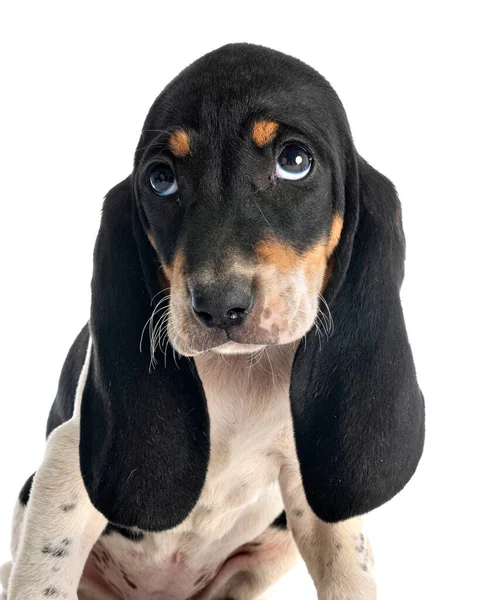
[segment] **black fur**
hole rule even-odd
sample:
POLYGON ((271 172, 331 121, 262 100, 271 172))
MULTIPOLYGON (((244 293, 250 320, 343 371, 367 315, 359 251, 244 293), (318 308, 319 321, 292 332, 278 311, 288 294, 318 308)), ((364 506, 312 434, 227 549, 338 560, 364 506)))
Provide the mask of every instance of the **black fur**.
POLYGON ((85 358, 89 339, 89 330, 88 325, 85 325, 75 340, 69 351, 63 366, 58 385, 57 395, 51 408, 47 424, 46 435, 48 436, 52 430, 71 418, 74 410, 74 404, 76 389, 85 358))
POLYGON ((322 345, 314 330, 308 335, 305 352, 300 347, 295 358, 290 393, 298 456, 307 500, 316 514, 325 521, 338 521, 372 510, 390 499, 403 488, 415 471, 423 449, 424 433, 424 402, 416 380, 414 365, 405 328, 399 294, 403 277, 404 243, 399 202, 392 184, 359 157, 356 164, 351 163, 347 191, 344 235, 336 256, 336 270, 325 294, 336 328, 329 342, 322 345))
POLYGON ((24 506, 26 506, 29 500, 30 495, 34 476, 34 472, 28 479, 23 486, 21 490, 19 495, 19 499, 20 503, 24 506))
POLYGON ((140 351, 140 341, 143 327, 150 315, 152 299, 159 290, 156 276, 157 268, 151 247, 137 218, 129 179, 121 183, 108 194, 103 210, 101 227, 96 245, 92 289, 92 308, 90 325, 93 344, 88 380, 83 393, 81 420, 80 464, 84 482, 93 504, 112 522, 124 526, 156 531, 168 529, 183 521, 195 505, 202 489, 208 464, 209 448, 209 424, 204 395, 192 361, 181 357, 175 362, 169 346, 167 366, 150 370, 150 355, 140 351))
MULTIPOLYGON (((259 240, 271 235, 300 252, 307 250, 329 232, 333 211, 343 212, 345 203, 342 172, 346 167, 345 149, 351 145, 343 107, 329 84, 309 66, 289 56, 256 45, 232 44, 206 55, 188 67, 165 88, 149 111, 135 157, 134 186, 144 225, 152 234, 164 263, 171 264, 179 248, 186 256, 185 272, 194 285, 198 270, 216 259, 220 263, 234 253, 248 262, 257 260, 254 249, 259 240), (174 161, 180 191, 171 199, 158 198, 151 189, 148 180, 149 167, 167 156, 167 141, 170 133, 179 127, 191 131, 192 156, 174 161), (274 178, 274 155, 289 141, 296 141, 310 150, 314 158, 313 176, 297 181, 281 181, 274 178), (281 124, 275 142, 263 148, 254 147, 251 132, 252 125, 261 118, 275 119, 281 124)), ((220 284, 224 285, 222 269, 215 272, 220 284)))
POLYGON ((287 530, 288 526, 287 520, 287 516, 285 511, 283 511, 273 522, 271 526, 278 529, 287 530))
MULTIPOLYGON (((175 78, 156 100, 146 120, 136 153, 133 174, 107 194, 94 256, 91 319, 69 352, 48 424, 48 432, 72 415, 75 390, 91 332, 93 342, 88 380, 84 390, 81 417, 80 469, 92 503, 114 524, 146 530, 165 530, 182 522, 194 506, 203 488, 209 460, 209 423, 204 394, 192 360, 182 357, 176 363, 168 346, 167 363, 150 370, 150 355, 140 351, 140 336, 160 290, 158 257, 169 267, 181 250, 185 257, 185 273, 194 284, 196 272, 213 257, 240 256, 248 262, 256 260, 255 244, 271 235, 301 254, 328 234, 334 216, 344 214, 344 227, 333 263, 332 277, 325 293, 335 324, 335 333, 321 345, 314 329, 308 334, 305 353, 300 346, 295 359, 290 392, 296 444, 306 496, 314 512, 324 521, 336 521, 369 511, 391 498, 404 486, 416 468, 423 447, 423 399, 416 380, 398 295, 403 275, 404 245, 399 202, 392 184, 370 166, 356 153, 342 105, 329 84, 314 70, 295 59, 259 46, 237 44, 226 46, 201 58, 175 78), (312 174, 301 181, 276 181, 273 174, 274 155, 289 140, 307 147, 314 158, 312 174), (158 198, 147 183, 150 166, 166 157, 173 161, 180 188, 174 198, 158 198), (258 149, 250 138, 251 126, 259 118, 274 119, 281 124, 274 143, 258 149), (174 160, 166 147, 171 132, 180 127, 191 131, 192 155, 174 160), (151 235, 157 247, 154 251, 146 235, 151 235)), ((211 337, 213 346, 227 341, 225 330, 211 337)))
POLYGON ((117 534, 122 536, 131 541, 135 542, 139 542, 143 540, 144 536, 143 532, 108 524, 104 531, 102 535, 106 535, 117 534))

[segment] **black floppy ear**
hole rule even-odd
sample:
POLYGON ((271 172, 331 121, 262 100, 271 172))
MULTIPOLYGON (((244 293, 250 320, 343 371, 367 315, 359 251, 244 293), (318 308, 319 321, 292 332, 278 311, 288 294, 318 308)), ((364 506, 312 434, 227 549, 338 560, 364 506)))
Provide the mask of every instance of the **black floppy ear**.
POLYGON ((290 393, 296 446, 305 493, 310 506, 319 518, 328 522, 335 522, 368 512, 386 502, 402 489, 414 473, 422 453, 424 437, 424 401, 416 379, 414 364, 406 332, 399 294, 403 275, 404 249, 400 204, 392 184, 360 158, 351 161, 346 179, 344 227, 333 261, 333 273, 324 294, 333 318, 335 332, 325 341, 320 341, 314 330, 310 331, 305 345, 300 343, 294 362, 290 393))
POLYGON ((88 377, 83 394, 81 409, 80 465, 84 482, 92 503, 110 521, 119 525, 157 531, 172 528, 183 521, 194 506, 202 490, 206 475, 209 453, 209 421, 203 390, 192 361, 186 358, 169 356, 165 362, 150 370, 150 354, 140 351, 140 341, 143 328, 152 312, 151 299, 160 290, 154 254, 139 220, 136 204, 133 200, 132 181, 128 178, 110 191, 105 200, 100 228, 95 249, 90 327, 92 347, 88 377))

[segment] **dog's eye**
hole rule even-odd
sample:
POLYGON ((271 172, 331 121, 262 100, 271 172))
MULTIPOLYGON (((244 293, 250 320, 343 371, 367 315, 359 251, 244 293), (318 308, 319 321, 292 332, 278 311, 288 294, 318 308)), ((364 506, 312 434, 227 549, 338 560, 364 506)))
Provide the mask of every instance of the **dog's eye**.
POLYGON ((297 145, 286 145, 279 155, 276 166, 276 176, 282 179, 293 180, 301 179, 307 175, 311 169, 312 157, 305 149, 297 145))
POLYGON ((178 189, 177 181, 172 166, 168 163, 155 164, 150 170, 149 175, 149 181, 153 191, 157 196, 164 197, 174 194, 178 189))

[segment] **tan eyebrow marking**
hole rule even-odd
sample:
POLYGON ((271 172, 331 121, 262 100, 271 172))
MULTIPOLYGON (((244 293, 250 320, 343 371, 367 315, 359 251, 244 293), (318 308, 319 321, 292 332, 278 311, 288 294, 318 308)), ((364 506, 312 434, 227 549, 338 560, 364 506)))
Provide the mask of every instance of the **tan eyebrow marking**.
POLYGON ((277 122, 269 120, 258 120, 254 125, 252 131, 252 137, 257 146, 261 147, 265 146, 274 140, 279 126, 277 122))
POLYGON ((190 142, 188 134, 185 130, 181 128, 176 131, 170 136, 168 144, 169 148, 174 155, 179 158, 183 158, 187 156, 190 152, 190 142))

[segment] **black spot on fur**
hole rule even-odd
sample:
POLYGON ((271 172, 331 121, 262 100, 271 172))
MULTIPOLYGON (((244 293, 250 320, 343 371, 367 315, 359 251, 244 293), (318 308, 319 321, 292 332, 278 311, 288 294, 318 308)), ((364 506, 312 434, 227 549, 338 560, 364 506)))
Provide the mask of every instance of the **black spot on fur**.
POLYGON ((292 511, 292 515, 298 518, 302 517, 305 511, 303 510, 305 509, 296 509, 292 511))
POLYGON ((62 511, 68 513, 66 512, 71 512, 76 509, 77 504, 75 503, 69 503, 65 504, 62 504, 61 507, 62 511))
POLYGON ((197 586, 204 583, 208 578, 209 574, 205 574, 200 577, 194 582, 194 586, 197 586))
POLYGON ((70 544, 70 540, 66 539, 62 541, 62 545, 45 544, 42 549, 42 554, 48 554, 55 558, 61 558, 69 556, 69 552, 66 547, 70 544), (67 540, 67 544, 63 543, 67 540))
POLYGON ((52 586, 49 586, 43 590, 43 595, 46 597, 60 597, 60 593, 58 589, 52 586))
POLYGON ((102 561, 104 562, 105 566, 109 567, 110 563, 110 556, 108 552, 106 550, 102 550, 101 557, 102 561))
POLYGON ((123 577, 128 586, 135 590, 137 589, 137 587, 127 576, 125 572, 121 571, 123 577))
POLYGON ((275 520, 272 524, 271 526, 279 529, 286 530, 287 530, 288 527, 287 522, 287 516, 285 512, 282 512, 275 520))
POLYGON ((32 486, 33 480, 35 474, 33 473, 28 479, 22 488, 20 493, 19 496, 19 500, 22 505, 25 506, 27 505, 29 499, 32 486))
POLYGON ((363 553, 365 549, 365 538, 363 533, 361 533, 359 537, 359 542, 357 546, 356 547, 357 552, 363 553))
POLYGON ((135 531, 127 528, 116 526, 117 525, 108 524, 104 531, 102 535, 109 535, 113 533, 117 533, 130 540, 134 542, 139 542, 143 540, 144 536, 143 532, 139 531, 135 531))
POLYGON ((117 598, 121 598, 122 597, 122 593, 120 588, 113 582, 109 580, 109 581, 106 582, 117 592, 117 598))

